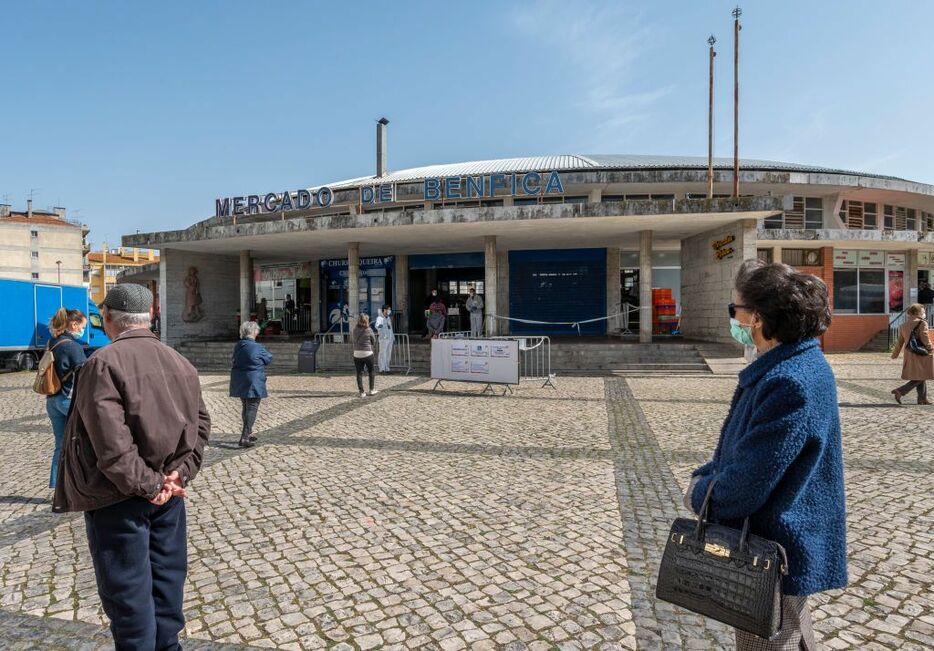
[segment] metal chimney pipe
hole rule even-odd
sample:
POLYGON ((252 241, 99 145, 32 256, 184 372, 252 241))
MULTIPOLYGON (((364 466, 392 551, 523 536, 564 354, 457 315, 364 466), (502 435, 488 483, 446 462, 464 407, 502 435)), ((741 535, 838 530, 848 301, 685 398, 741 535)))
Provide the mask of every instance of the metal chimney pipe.
POLYGON ((33 214, 32 199, 30 198, 28 199, 27 200, 27 218, 30 219, 32 218, 33 214))
POLYGON ((387 127, 389 120, 382 116, 377 122, 377 153, 376 151, 377 164, 376 177, 384 177, 388 172, 387 168, 388 152, 388 132, 387 127))

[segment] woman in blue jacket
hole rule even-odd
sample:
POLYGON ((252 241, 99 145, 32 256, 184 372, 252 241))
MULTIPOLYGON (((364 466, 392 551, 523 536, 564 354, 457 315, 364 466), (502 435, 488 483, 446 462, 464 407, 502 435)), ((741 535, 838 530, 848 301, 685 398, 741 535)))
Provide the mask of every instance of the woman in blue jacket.
POLYGON ((787 552, 789 567, 783 582, 783 629, 770 641, 737 630, 737 649, 812 649, 816 646, 806 599, 810 594, 843 587, 847 584, 844 483, 841 436, 835 379, 816 338, 826 330, 831 320, 826 286, 818 277, 796 271, 789 266, 752 260, 743 264, 735 284, 735 303, 729 306, 731 333, 737 343, 756 346, 758 358, 740 373, 739 381, 712 460, 694 471, 686 501, 696 514, 700 509, 707 489, 714 480, 710 511, 712 519, 739 528, 748 516, 751 532, 782 544, 787 552))
POLYGON ((80 310, 61 308, 53 316, 47 326, 53 338, 48 342, 48 348, 53 351, 55 372, 61 383, 60 392, 46 397, 46 409, 51 422, 54 436, 54 450, 51 464, 49 484, 50 488, 55 488, 62 445, 67 418, 71 402, 76 372, 88 360, 80 342, 86 327, 87 319, 80 310))
POLYGON ((266 385, 266 367, 273 359, 272 354, 262 345, 255 341, 259 331, 259 325, 254 321, 246 321, 240 327, 241 340, 235 345, 233 352, 229 396, 240 398, 242 403, 242 429, 239 446, 243 448, 254 447, 256 439, 252 432, 261 399, 268 396, 266 385))

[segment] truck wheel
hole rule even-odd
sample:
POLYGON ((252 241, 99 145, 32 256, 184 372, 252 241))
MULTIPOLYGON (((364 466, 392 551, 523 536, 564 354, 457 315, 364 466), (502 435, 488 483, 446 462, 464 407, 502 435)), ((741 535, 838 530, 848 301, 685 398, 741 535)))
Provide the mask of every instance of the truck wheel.
POLYGON ((16 364, 19 371, 34 371, 37 367, 37 362, 33 354, 29 352, 22 352, 17 355, 16 364))

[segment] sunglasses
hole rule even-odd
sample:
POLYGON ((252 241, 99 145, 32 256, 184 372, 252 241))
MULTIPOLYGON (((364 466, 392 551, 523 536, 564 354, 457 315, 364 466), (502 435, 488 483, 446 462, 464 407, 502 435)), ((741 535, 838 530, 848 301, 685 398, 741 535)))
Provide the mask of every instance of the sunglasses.
POLYGON ((736 308, 745 309, 750 309, 749 306, 740 304, 730 303, 728 306, 729 317, 732 319, 736 319, 736 308))

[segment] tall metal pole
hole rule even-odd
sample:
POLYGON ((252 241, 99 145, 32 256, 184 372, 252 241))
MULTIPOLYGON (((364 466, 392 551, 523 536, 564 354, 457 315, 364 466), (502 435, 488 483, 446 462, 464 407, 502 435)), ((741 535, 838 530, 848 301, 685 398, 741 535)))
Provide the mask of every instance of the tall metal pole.
POLYGON ((739 151, 738 142, 739 128, 738 124, 739 118, 739 34, 741 27, 739 21, 742 11, 738 5, 732 12, 734 19, 734 154, 733 177, 732 195, 735 200, 739 197, 739 151))
POLYGON ((714 96, 714 58, 716 54, 714 47, 717 39, 712 35, 708 38, 709 50, 709 95, 708 118, 708 160, 707 183, 707 199, 713 199, 713 118, 714 96))

